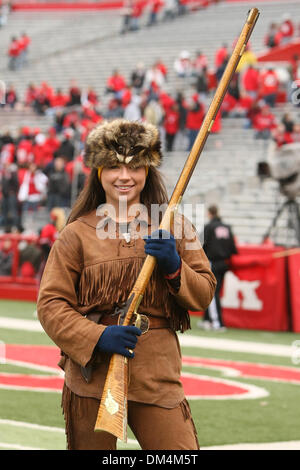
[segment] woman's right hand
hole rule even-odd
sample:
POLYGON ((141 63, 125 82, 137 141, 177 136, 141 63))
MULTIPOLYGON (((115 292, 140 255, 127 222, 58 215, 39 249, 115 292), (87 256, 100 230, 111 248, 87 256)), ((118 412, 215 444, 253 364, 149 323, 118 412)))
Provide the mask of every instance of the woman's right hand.
POLYGON ((141 330, 134 326, 126 326, 112 325, 106 327, 99 340, 96 347, 102 351, 114 354, 115 353, 122 355, 129 358, 133 358, 135 354, 131 351, 135 348, 138 338, 136 337, 141 335, 141 330))

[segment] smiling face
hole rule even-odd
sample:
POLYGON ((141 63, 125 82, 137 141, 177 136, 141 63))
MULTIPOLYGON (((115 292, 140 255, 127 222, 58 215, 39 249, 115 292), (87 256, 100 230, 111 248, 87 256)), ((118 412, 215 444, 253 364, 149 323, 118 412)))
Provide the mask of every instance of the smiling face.
POLYGON ((145 185, 146 179, 146 170, 145 166, 134 168, 124 164, 120 164, 109 168, 105 167, 102 169, 101 176, 101 183, 106 195, 106 203, 111 204, 118 210, 120 200, 126 200, 128 207, 133 204, 138 204, 140 201, 140 195, 145 185))

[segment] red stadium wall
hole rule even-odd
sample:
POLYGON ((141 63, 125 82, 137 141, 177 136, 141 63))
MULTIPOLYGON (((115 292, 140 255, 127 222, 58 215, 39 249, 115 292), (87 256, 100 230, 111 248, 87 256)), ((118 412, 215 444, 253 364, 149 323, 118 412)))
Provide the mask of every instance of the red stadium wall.
MULTIPOLYGON (((275 3, 275 2, 279 3, 280 1, 282 4, 282 0, 254 0, 256 1, 252 3, 256 3, 254 4, 261 2, 267 2, 271 3, 271 2, 275 3)), ((245 3, 245 2, 249 3, 249 0, 224 0, 228 3, 245 3)))
MULTIPOLYGON (((123 0, 105 0, 97 2, 81 1, 73 1, 67 2, 63 1, 45 2, 41 2, 37 0, 29 2, 26 0, 17 0, 13 2, 12 9, 15 10, 96 10, 119 9, 123 7, 123 0)), ((182 0, 182 4, 189 4, 193 7, 206 7, 215 2, 215 0, 182 0)), ((145 0, 141 3, 149 3, 149 0, 145 0)))
POLYGON ((5 240, 9 240, 11 244, 10 248, 7 251, 7 253, 12 253, 12 260, 10 275, 0 276, 0 299, 8 299, 19 300, 36 301, 39 282, 35 274, 32 269, 28 269, 29 265, 28 262, 24 270, 20 264, 20 242, 24 241, 36 245, 38 240, 36 236, 25 236, 17 234, 4 234, 0 236, 0 241, 1 251, 3 251, 3 244, 5 240))

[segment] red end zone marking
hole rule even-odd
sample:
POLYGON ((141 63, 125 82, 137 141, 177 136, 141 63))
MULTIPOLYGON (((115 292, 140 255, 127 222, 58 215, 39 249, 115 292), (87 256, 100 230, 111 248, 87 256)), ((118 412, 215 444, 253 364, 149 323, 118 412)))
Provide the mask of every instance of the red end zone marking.
POLYGON ((42 390, 49 389, 54 391, 58 391, 62 390, 64 380, 62 377, 48 376, 27 375, 21 374, 0 374, 0 385, 2 388, 6 388, 5 386, 9 386, 8 388, 15 388, 38 389, 42 390))
POLYGON ((59 369, 57 365, 60 358, 60 350, 55 346, 28 345, 22 345, 6 344, 6 359, 24 362, 42 366, 53 367, 59 369))
POLYGON ((292 367, 267 365, 262 364, 246 363, 227 360, 220 360, 201 358, 184 356, 182 359, 183 365, 195 367, 220 368, 218 369, 228 368, 238 372, 240 376, 245 377, 262 378, 260 379, 285 381, 289 382, 300 383, 300 370, 292 367))
MULTIPOLYGON (((192 374, 183 372, 181 379, 186 396, 190 398, 212 398, 216 399, 233 398, 253 398, 264 395, 265 391, 248 384, 243 384, 225 379, 221 378, 192 374)), ((300 371, 293 368, 246 363, 231 361, 209 359, 205 359, 183 356, 183 365, 198 367, 216 368, 222 370, 228 376, 241 376, 289 381, 300 383, 300 371)), ((50 367, 54 369, 59 373, 60 369, 57 365, 60 357, 59 349, 55 346, 17 345, 6 345, 6 356, 7 360, 21 364, 30 366, 31 364, 42 367, 50 367)), ((61 391, 63 383, 63 377, 51 376, 39 376, 38 373, 36 375, 14 374, 0 374, 0 387, 5 388, 20 388, 36 390, 44 390, 61 391)))

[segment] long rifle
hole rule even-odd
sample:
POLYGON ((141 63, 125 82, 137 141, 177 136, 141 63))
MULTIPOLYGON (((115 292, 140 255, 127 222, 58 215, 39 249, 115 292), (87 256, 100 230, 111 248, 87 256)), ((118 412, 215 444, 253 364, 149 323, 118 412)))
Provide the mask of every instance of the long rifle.
MULTIPOLYGON (((202 151, 231 80, 258 18, 259 12, 256 7, 249 11, 247 19, 221 79, 196 139, 173 192, 159 228, 169 231, 174 212, 180 203, 183 195, 202 151)), ((115 354, 111 358, 102 396, 94 431, 105 431, 126 442, 127 438, 127 405, 128 383, 128 359, 121 355, 115 354)), ((140 316, 137 311, 156 263, 155 257, 147 255, 141 270, 130 294, 123 312, 124 318, 123 325, 131 325, 133 317, 138 319, 135 323, 139 327, 140 316)))

